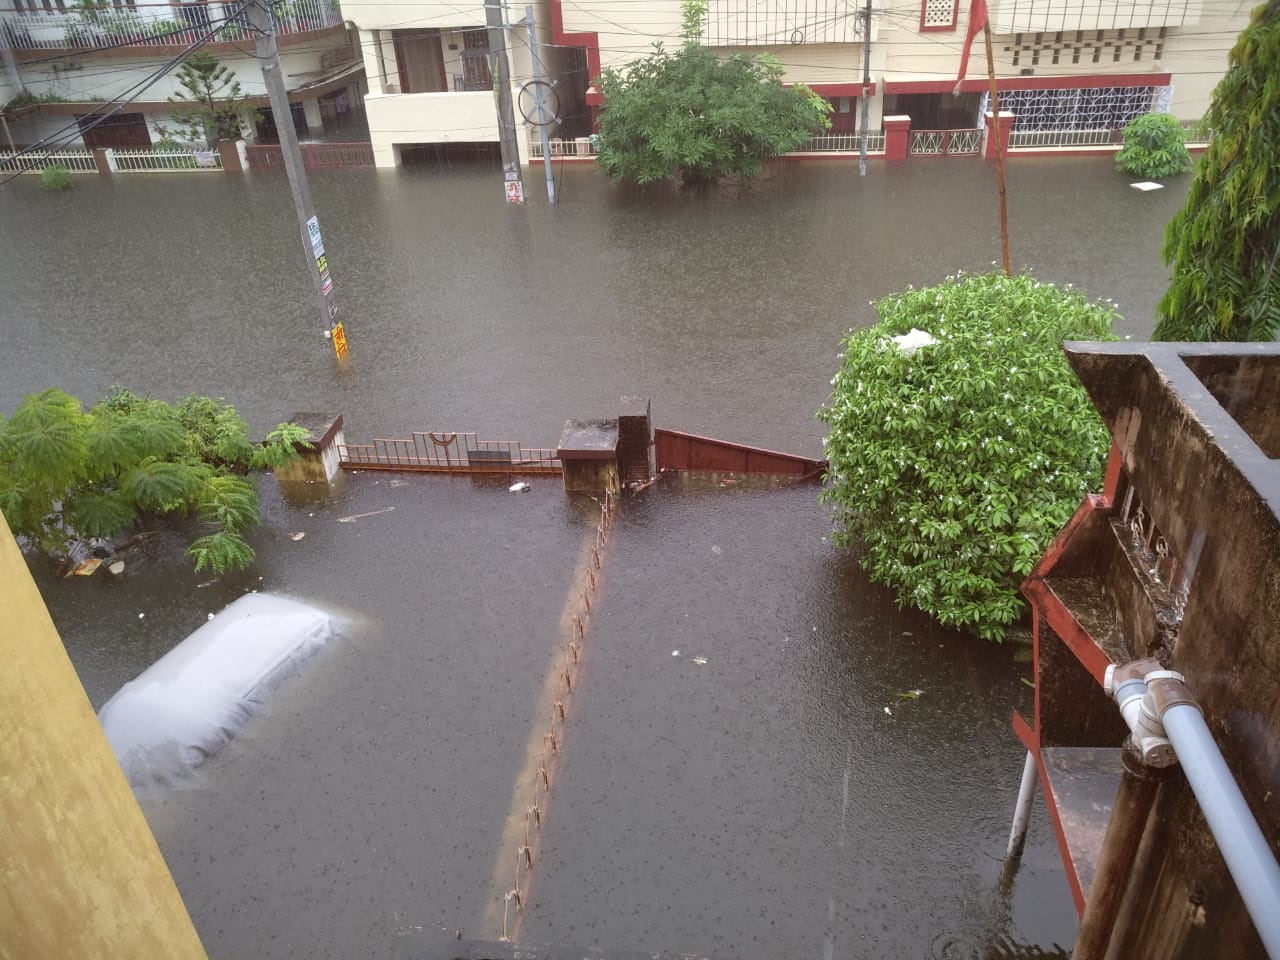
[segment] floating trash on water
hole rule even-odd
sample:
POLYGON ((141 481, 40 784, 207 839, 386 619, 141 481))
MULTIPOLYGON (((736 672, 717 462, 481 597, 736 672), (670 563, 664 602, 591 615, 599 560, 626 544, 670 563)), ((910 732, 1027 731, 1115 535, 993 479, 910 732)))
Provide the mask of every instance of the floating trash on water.
POLYGON ((382 514, 394 511, 395 507, 391 506, 378 510, 337 518, 335 522, 349 523, 357 520, 382 514))
POLYGON ((114 560, 109 564, 108 569, 113 575, 119 575, 123 573, 125 565, 123 561, 119 560, 114 560))
POLYGON ((295 542, 302 540, 305 536, 305 532, 296 532, 291 535, 291 539, 295 542))
POLYGON ((1142 192, 1152 191, 1162 189, 1163 185, 1155 182, 1147 181, 1140 181, 1129 184, 1132 188, 1142 192))
POLYGON ((531 490, 531 486, 528 482, 520 481, 513 484, 509 487, 509 492, 518 493, 527 492, 531 490))
POLYGON ((140 612, 138 615, 138 618, 141 619, 145 618, 145 613, 140 612))
POLYGON ((207 620, 211 621, 215 619, 215 614, 211 612, 207 614, 207 620))
POLYGON ((721 547, 717 545, 713 545, 711 549, 712 554, 717 556, 722 555, 723 551, 721 547))
POLYGON ((680 655, 680 651, 677 649, 672 651, 671 655, 674 657, 678 657, 680 655))
POLYGON ((883 709, 885 714, 888 715, 892 716, 892 714, 891 709, 887 706, 886 705, 883 709))
POLYGON ((913 690, 903 691, 897 694, 899 701, 909 701, 917 699, 922 695, 923 691, 922 689, 911 689, 913 690))
POLYGON ((103 561, 99 558, 94 557, 86 560, 76 566, 73 572, 78 576, 89 576, 96 572, 103 561))
POLYGON ((698 665, 705 665, 709 662, 706 657, 699 656, 692 658, 692 662, 698 665))
POLYGON ((901 635, 904 636, 908 637, 913 636, 913 633, 910 631, 902 631, 901 635))

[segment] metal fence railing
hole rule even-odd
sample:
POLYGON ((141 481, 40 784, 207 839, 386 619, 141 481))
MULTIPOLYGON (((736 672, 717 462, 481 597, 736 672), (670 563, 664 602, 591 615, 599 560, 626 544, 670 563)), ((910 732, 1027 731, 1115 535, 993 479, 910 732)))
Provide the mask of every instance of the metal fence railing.
MULTIPOLYGON (((583 137, 569 140, 554 137, 549 140, 551 158, 570 157, 594 157, 596 153, 595 139, 591 137, 583 137)), ((529 133, 530 156, 534 159, 543 159, 543 151, 540 136, 536 128, 530 128, 529 133)))
POLYGON ((187 149, 181 150, 130 149, 111 148, 106 153, 113 172, 158 172, 192 170, 222 171, 223 167, 220 154, 216 151, 187 149))
MULTIPOLYGON (((859 152, 861 148, 861 134, 839 134, 815 136, 806 144, 796 149, 793 153, 859 152)), ((885 149, 885 135, 882 131, 868 134, 867 150, 871 153, 883 153, 885 149)))
POLYGON ((0 153, 0 171, 19 171, 39 174, 45 167, 59 165, 67 167, 71 172, 97 173, 97 168, 92 152, 86 149, 67 148, 48 154, 36 153, 21 156, 10 153, 0 153))
POLYGON ((347 444, 338 446, 340 465, 348 469, 370 469, 470 473, 560 473, 561 466, 557 450, 549 448, 526 448, 517 441, 501 440, 479 440, 475 433, 437 432, 416 432, 406 439, 375 439, 369 444, 347 444))
POLYGON ((1015 128, 1009 135, 1009 150, 1036 148, 1093 146, 1105 146, 1120 143, 1118 131, 1108 128, 1101 128, 1077 130, 1019 130, 1015 128))
MULTIPOLYGON (((330 167, 373 166, 374 162, 371 142, 359 141, 355 142, 323 142, 305 143, 300 145, 304 165, 309 168, 330 167)), ((282 148, 277 144, 250 144, 245 147, 249 168, 283 169, 283 159, 282 148)))
POLYGON ((934 130, 912 130, 910 134, 909 156, 947 156, 976 155, 981 152, 984 130, 976 128, 968 129, 934 130))

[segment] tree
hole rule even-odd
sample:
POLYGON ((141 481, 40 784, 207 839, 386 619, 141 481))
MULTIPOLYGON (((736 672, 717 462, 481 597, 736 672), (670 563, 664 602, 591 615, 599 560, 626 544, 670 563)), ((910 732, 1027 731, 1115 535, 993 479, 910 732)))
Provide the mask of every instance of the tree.
MULTIPOLYGON (((179 128, 181 138, 189 142, 204 141, 212 150, 220 140, 240 138, 244 124, 257 120, 258 112, 248 102, 233 71, 222 65, 216 57, 205 52, 197 52, 185 61, 175 75, 181 89, 168 100, 177 106, 171 111, 171 119, 179 128)), ((163 138, 169 139, 169 131, 161 127, 160 132, 163 138)))
POLYGON ((679 51, 670 54, 657 43, 654 53, 630 64, 625 70, 605 69, 598 84, 606 102, 600 124, 597 156, 600 167, 614 179, 644 183, 677 178, 686 182, 712 179, 730 174, 755 175, 767 159, 795 149, 829 124, 830 104, 803 85, 783 86, 783 68, 774 57, 735 54, 722 61, 699 43, 706 0, 687 0, 684 7, 684 42, 679 51))
POLYGON ((873 580, 895 588, 900 604, 918 608, 943 623, 998 641, 1025 610, 1018 586, 1088 492, 1099 487, 1109 443, 1107 431, 1066 362, 1060 346, 1067 339, 1109 339, 1115 310, 1025 275, 992 274, 949 278, 939 286, 892 295, 878 302, 879 323, 845 338, 842 367, 832 381, 832 400, 817 414, 830 430, 824 443, 830 466, 822 500, 833 504, 834 543, 861 548, 860 563, 873 580))
POLYGON ((1170 114, 1148 113, 1135 118, 1127 124, 1123 131, 1124 145, 1116 154, 1115 161, 1118 171, 1151 179, 1159 179, 1190 170, 1193 164, 1185 144, 1185 135, 1179 120, 1170 114))
POLYGON ((294 445, 307 437, 304 428, 283 423, 268 435, 268 442, 257 447, 248 440, 247 426, 230 405, 206 397, 190 396, 175 406, 117 388, 86 413, 77 399, 56 388, 26 397, 8 421, 0 420, 0 508, 13 532, 33 548, 54 556, 65 556, 74 542, 117 537, 144 517, 192 515, 206 531, 186 548, 197 570, 209 568, 216 572, 249 566, 255 554, 242 535, 260 522, 256 489, 248 471, 278 466, 298 456, 294 445))
POLYGON ((1174 268, 1170 286, 1157 308, 1157 340, 1274 340, 1280 327, 1280 169, 1276 159, 1280 154, 1280 0, 1272 0, 1255 11, 1230 54, 1228 71, 1218 85, 1205 121, 1213 136, 1195 171, 1186 202, 1164 230, 1163 261, 1174 268))

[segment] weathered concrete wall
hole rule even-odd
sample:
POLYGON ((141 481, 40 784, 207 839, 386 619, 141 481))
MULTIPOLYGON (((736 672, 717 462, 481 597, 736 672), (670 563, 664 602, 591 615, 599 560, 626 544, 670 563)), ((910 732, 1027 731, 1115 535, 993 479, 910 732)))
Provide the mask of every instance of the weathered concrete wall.
MULTIPOLYGON (((1192 574, 1184 615, 1172 649, 1171 666, 1182 673, 1274 854, 1280 847, 1280 565, 1280 465, 1259 446, 1270 438, 1263 425, 1280 416, 1280 393, 1258 387, 1276 382, 1280 350, 1275 344, 1069 344, 1068 356, 1113 434, 1129 482, 1168 543, 1168 552, 1192 574), (1237 367, 1248 376, 1234 382, 1228 374, 1237 365, 1219 359, 1233 353, 1252 358, 1237 367)), ((1167 960, 1239 960, 1266 955, 1186 780, 1178 775, 1161 786, 1116 928, 1111 956, 1167 960)))
POLYGON ((0 807, 0 958, 129 958, 139 960, 201 960, 206 956, 158 847, 114 757, 10 531, 0 517, 0 611, 0 807))

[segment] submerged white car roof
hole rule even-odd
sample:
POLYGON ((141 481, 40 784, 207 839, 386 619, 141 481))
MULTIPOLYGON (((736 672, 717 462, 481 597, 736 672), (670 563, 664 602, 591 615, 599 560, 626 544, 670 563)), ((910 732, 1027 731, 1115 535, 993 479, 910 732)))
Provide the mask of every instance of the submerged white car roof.
POLYGON ((250 594, 240 597, 117 692, 99 711, 99 720, 130 783, 136 787, 180 779, 231 740, 283 679, 333 635, 335 618, 330 613, 289 598, 266 594, 250 594))

